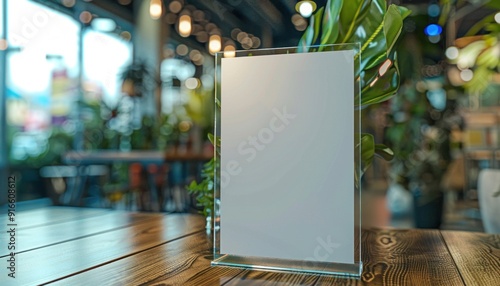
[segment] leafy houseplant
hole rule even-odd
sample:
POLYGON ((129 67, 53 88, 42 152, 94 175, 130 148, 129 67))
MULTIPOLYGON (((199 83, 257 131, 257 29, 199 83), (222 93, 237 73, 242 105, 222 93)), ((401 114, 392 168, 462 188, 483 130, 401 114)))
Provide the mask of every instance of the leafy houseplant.
POLYGON ((450 134, 453 126, 459 124, 456 119, 458 118, 452 108, 448 107, 443 110, 438 110, 429 103, 424 93, 417 91, 412 83, 403 85, 402 95, 392 100, 391 105, 390 127, 386 130, 386 139, 389 146, 394 150, 395 156, 391 163, 391 180, 400 185, 405 189, 411 191, 414 199, 415 223, 417 227, 436 228, 440 226, 443 204, 442 182, 451 161, 450 134))
MULTIPOLYGON (((452 188, 450 180, 456 181, 449 168, 452 158, 451 130, 461 130, 463 126, 463 120, 455 111, 458 92, 445 82, 443 64, 444 51, 441 46, 430 42, 423 31, 429 20, 427 15, 417 15, 411 19, 416 28, 415 32, 405 35, 398 50, 400 59, 407 63, 400 73, 403 83, 398 96, 391 99, 389 122, 385 135, 386 142, 395 153, 395 158, 391 161, 390 174, 391 182, 394 188, 390 188, 388 198, 399 198, 396 185, 408 191, 408 195, 402 194, 410 204, 413 196, 413 206, 415 223, 416 227, 431 228, 436 228, 440 226, 443 207, 443 189, 452 188), (429 67, 435 68, 435 72, 429 72, 429 67)), ((392 200, 393 204, 392 210, 396 215, 399 209, 403 208, 405 213, 411 210, 411 204, 405 205, 402 199, 392 200)))
MULTIPOLYGON (((360 61, 361 67, 355 75, 355 80, 361 84, 361 98, 354 98, 356 103, 355 108, 360 110, 367 106, 385 101, 392 97, 396 92, 399 86, 399 74, 394 46, 402 31, 403 21, 410 13, 406 8, 394 5, 386 6, 385 0, 330 0, 311 17, 309 26, 305 31, 299 43, 298 52, 321 51, 322 46, 310 47, 316 45, 351 43, 361 43, 361 49, 356 56, 360 61)), ((197 195, 198 202, 203 206, 205 215, 213 211, 213 170, 218 162, 214 159, 206 164, 200 184, 194 181, 187 187, 189 191, 197 195)), ((369 167, 376 153, 389 160, 393 157, 392 151, 382 144, 375 144, 373 136, 369 134, 363 134, 357 136, 355 143, 362 146, 361 158, 363 171, 369 167)), ((216 147, 220 147, 219 138, 214 138, 210 135, 212 144, 217 140, 216 147)), ((357 174, 358 181, 363 174, 357 174)))
MULTIPOLYGON (((309 25, 299 43, 299 50, 308 51, 312 45, 322 44, 361 43, 361 49, 355 57, 360 57, 360 69, 356 71, 355 77, 361 86, 361 99, 355 98, 355 108, 359 109, 388 100, 396 93, 399 87, 399 71, 396 59, 395 45, 402 31, 403 21, 410 13, 408 9, 395 5, 386 6, 386 0, 367 0, 343 1, 329 0, 325 7, 320 8, 313 16, 309 25)), ((373 135, 365 133, 355 140, 356 144, 361 144, 361 153, 362 173, 357 175, 358 180, 373 161, 375 154, 389 160, 393 158, 393 152, 383 144, 375 144, 373 135)))

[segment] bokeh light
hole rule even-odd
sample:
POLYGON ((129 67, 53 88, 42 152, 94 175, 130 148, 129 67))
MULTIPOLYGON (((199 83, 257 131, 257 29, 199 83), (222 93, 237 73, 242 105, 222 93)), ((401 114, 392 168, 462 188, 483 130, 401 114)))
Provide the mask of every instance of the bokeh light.
POLYGON ((8 47, 8 42, 4 39, 0 39, 0 50, 6 50, 8 47))
POLYGON ((468 69, 465 69, 460 72, 460 77, 462 80, 467 82, 468 81, 472 80, 473 76, 474 75, 472 70, 468 69))
POLYGON ((451 46, 447 48, 445 54, 448 59, 452 60, 457 59, 459 55, 459 51, 457 47, 453 46, 451 46))
POLYGON ((179 19, 179 24, 178 28, 179 30, 179 34, 183 37, 188 37, 191 33, 192 28, 191 23, 191 17, 188 15, 182 15, 179 19))
POLYGON ((194 89, 198 88, 200 84, 200 82, 197 78, 191 77, 186 80, 185 83, 186 88, 193 90, 194 89))
POLYGON ((173 13, 177 13, 181 11, 182 7, 182 3, 178 1, 174 1, 170 2, 170 3, 168 7, 169 11, 171 11, 173 13))
POLYGON ((440 12, 440 8, 439 5, 435 4, 432 4, 428 6, 428 15, 431 17, 435 17, 439 16, 440 12))
POLYGON ((83 11, 82 13, 81 11, 79 18, 82 23, 86 24, 90 23, 92 19, 92 15, 91 13, 87 11, 83 11))
POLYGON ((214 54, 220 51, 222 47, 221 46, 221 37, 218 35, 212 35, 211 37, 210 35, 209 46, 209 52, 212 54, 214 54))
POLYGON ((436 36, 441 34, 442 32, 442 27, 436 24, 431 24, 427 26, 424 31, 427 36, 436 36))
POLYGON ((232 45, 227 45, 224 49, 224 57, 227 58, 235 57, 235 47, 232 45))

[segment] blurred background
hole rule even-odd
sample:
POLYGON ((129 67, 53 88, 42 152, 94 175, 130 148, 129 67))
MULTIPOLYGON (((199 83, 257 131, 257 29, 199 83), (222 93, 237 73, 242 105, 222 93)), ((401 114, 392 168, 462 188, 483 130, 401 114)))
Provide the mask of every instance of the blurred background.
MULTIPOLYGON (((187 187, 193 180, 201 181, 205 163, 213 156, 213 148, 206 135, 213 130, 214 108, 214 53, 224 51, 228 57, 236 50, 297 46, 315 10, 325 5, 327 1, 257 0, 0 0, 0 168, 2 179, 11 173, 17 180, 17 197, 21 207, 27 208, 50 204, 166 212, 195 212, 202 209, 197 191, 188 192, 187 187)), ((401 84, 398 94, 388 101, 363 110, 363 130, 374 134, 375 142, 388 145, 396 153, 393 160, 376 159, 363 178, 363 213, 365 226, 417 227, 499 232, 496 210, 500 207, 499 149, 500 79, 500 2, 493 0, 395 0, 387 2, 407 7, 413 12, 404 22, 402 35, 398 45, 398 56, 401 84)), ((7 197, 2 195, 0 203, 5 204, 7 197)))

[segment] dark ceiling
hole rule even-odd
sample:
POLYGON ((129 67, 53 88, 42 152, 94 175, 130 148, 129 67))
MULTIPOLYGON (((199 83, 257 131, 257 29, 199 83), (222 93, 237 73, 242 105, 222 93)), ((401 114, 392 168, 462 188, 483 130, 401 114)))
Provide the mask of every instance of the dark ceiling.
MULTIPOLYGON (((271 40, 266 43, 270 46, 292 46, 297 44, 302 32, 297 30, 292 23, 291 18, 293 14, 296 14, 295 9, 296 0, 182 0, 184 7, 188 6, 203 11, 207 20, 215 24, 222 32, 223 36, 229 37, 233 29, 237 28, 260 38, 265 37, 271 40)), ((121 5, 119 0, 92 0, 95 4, 105 9, 114 11, 123 18, 128 19, 133 19, 133 13, 134 1, 140 0, 129 1, 132 3, 125 5, 121 5)), ((163 0, 165 14, 169 13, 168 7, 170 0, 163 0)), ((320 0, 315 2, 320 6, 324 5, 327 0, 320 0)))
MULTIPOLYGON (((221 30, 223 36, 230 38, 232 30, 236 28, 260 38, 262 43, 259 47, 273 47, 296 46, 302 33, 296 29, 291 20, 292 15, 296 13, 295 8, 296 0, 175 0, 183 3, 184 8, 188 8, 192 11, 201 10, 205 16, 204 24, 213 23, 221 30)), ((460 18, 457 22, 457 36, 463 36, 467 30, 484 17, 493 13, 495 9, 482 6, 487 0, 472 0, 468 1, 458 1, 464 3, 461 7, 455 7, 460 18)), ((113 13, 128 21, 133 23, 134 7, 138 5, 138 1, 151 1, 149 0, 81 0, 87 2, 91 2, 97 6, 113 13)), ((414 15, 426 15, 428 4, 438 4, 438 0, 389 0, 388 2, 412 7, 414 15)), ((172 37, 178 41, 186 41, 197 45, 196 36, 190 36, 187 40, 173 33, 172 37)), ((173 0, 163 0, 164 10, 164 22, 169 11, 168 6, 173 0)), ((319 7, 323 6, 328 0, 315 0, 319 7)), ((64 0, 35 0, 39 1, 49 1, 62 3, 64 0)), ((436 19, 429 19, 430 23, 436 19)), ((499 0, 489 0, 495 2, 499 0)), ((236 48, 241 49, 241 45, 236 48)))

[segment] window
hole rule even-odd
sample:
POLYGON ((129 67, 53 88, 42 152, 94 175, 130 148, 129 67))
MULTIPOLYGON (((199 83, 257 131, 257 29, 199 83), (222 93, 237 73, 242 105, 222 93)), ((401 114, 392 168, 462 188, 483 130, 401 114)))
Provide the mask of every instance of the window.
POLYGON ((121 85, 122 81, 120 75, 124 68, 132 63, 132 47, 131 43, 127 42, 117 35, 109 33, 105 33, 92 30, 88 30, 84 33, 83 42, 83 56, 84 60, 83 64, 85 84, 93 90, 97 92, 94 96, 100 97, 105 103, 112 106, 117 104, 121 96, 121 85))
POLYGON ((24 160, 41 155, 49 148, 48 142, 53 126, 69 128, 71 113, 77 97, 78 61, 78 40, 80 29, 79 24, 69 16, 50 9, 42 5, 26 0, 9 1, 8 10, 8 41, 10 50, 7 56, 7 122, 9 127, 10 157, 14 162, 24 160))

